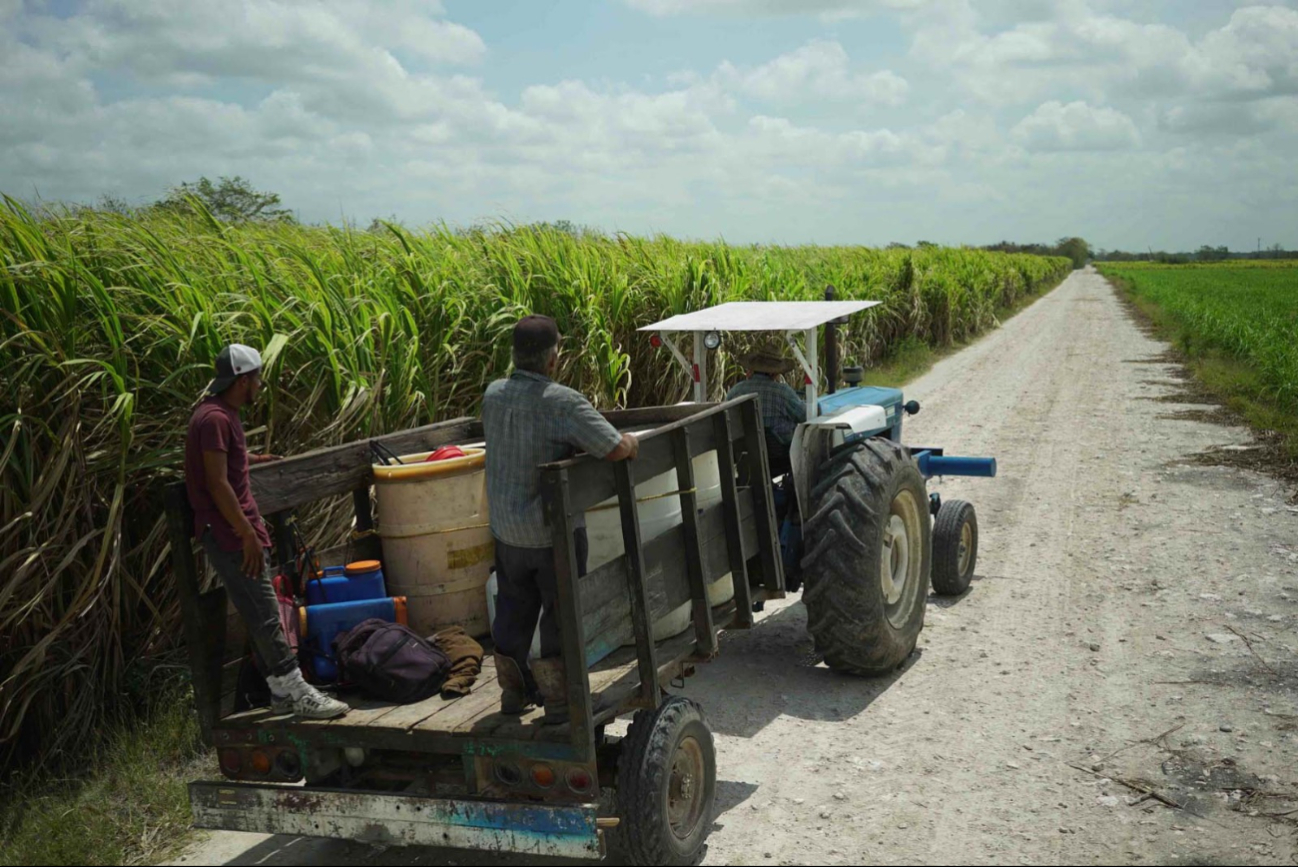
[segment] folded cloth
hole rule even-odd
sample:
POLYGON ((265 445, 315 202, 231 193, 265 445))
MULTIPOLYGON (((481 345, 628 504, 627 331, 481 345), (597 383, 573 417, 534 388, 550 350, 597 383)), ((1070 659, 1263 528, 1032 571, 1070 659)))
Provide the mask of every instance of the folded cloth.
POLYGON ((480 672, 483 655, 483 647, 459 626, 451 626, 437 633, 430 639, 450 659, 451 667, 441 690, 441 696, 448 699, 469 694, 480 672))

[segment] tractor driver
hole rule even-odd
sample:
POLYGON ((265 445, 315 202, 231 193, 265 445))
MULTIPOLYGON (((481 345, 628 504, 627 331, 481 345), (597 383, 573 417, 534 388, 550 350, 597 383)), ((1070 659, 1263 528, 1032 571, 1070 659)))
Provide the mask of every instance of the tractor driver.
MULTIPOLYGON (((486 479, 498 585, 497 605, 492 631, 498 680, 503 691, 501 713, 520 714, 532 703, 544 704, 546 725, 567 722, 568 710, 566 671, 561 654, 553 541, 542 501, 538 465, 570 458, 578 449, 608 461, 632 460, 639 453, 636 436, 619 432, 579 393, 552 380, 558 365, 560 336, 554 319, 533 314, 518 321, 513 331, 513 373, 506 379, 494 381, 485 392, 482 409, 486 455, 486 479), (527 662, 539 614, 541 633, 540 658, 527 662)), ((578 575, 585 575, 588 546, 583 517, 578 514, 574 531, 578 575)))
POLYGON ((792 387, 776 378, 793 370, 796 364, 776 345, 762 345, 741 358, 740 362, 749 373, 748 377, 732 387, 726 395, 726 401, 751 394, 757 394, 765 431, 770 470, 773 477, 783 476, 791 471, 790 449, 796 426, 806 420, 805 402, 792 387))

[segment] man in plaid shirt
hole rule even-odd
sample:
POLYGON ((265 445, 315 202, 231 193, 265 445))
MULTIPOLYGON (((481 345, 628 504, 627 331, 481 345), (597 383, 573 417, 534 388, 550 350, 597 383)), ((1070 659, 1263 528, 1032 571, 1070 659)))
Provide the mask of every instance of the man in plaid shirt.
POLYGON ((806 420, 805 402, 791 386, 775 378, 794 369, 794 363, 773 347, 764 346, 745 356, 740 362, 749 372, 749 377, 733 386, 726 395, 726 401, 751 394, 757 394, 766 435, 770 467, 773 475, 782 475, 789 472, 790 462, 789 453, 796 426, 806 420))
MULTIPOLYGON (((544 703, 546 724, 567 722, 566 676, 560 651, 553 541, 540 492, 538 465, 568 458, 580 450, 608 461, 631 459, 639 453, 636 437, 616 431, 580 393, 552 381, 558 362, 559 332, 551 317, 534 315, 519 320, 513 332, 514 371, 509 378, 493 382, 485 393, 482 411, 486 449, 487 489, 491 530, 496 544, 497 606, 492 630, 498 679, 503 690, 502 713, 519 714, 533 703, 544 703), (539 614, 541 618, 541 656, 528 665, 528 654, 539 614)), ((577 516, 574 533, 579 575, 585 575, 588 546, 583 516, 577 516)))

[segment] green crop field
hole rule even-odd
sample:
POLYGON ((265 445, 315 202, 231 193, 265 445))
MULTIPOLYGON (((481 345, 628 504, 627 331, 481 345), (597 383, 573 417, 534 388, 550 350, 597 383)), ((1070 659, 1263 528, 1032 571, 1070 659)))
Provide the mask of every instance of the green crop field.
POLYGON ((1249 392, 1238 397, 1260 399, 1279 416, 1272 422, 1284 428, 1286 418, 1298 417, 1298 260, 1238 260, 1212 264, 1166 265, 1139 263, 1106 264, 1099 267, 1106 276, 1119 278, 1136 300, 1152 307, 1158 319, 1173 330, 1180 345, 1193 358, 1224 358, 1235 362, 1248 376, 1226 389, 1238 386, 1249 392))
MULTIPOLYGON (((868 364, 902 345, 948 346, 993 326, 997 311, 1057 283, 1070 270, 1069 260, 961 249, 908 249, 741 247, 658 238, 578 236, 550 229, 510 228, 481 232, 384 230, 376 232, 276 224, 225 226, 206 215, 125 217, 91 211, 34 215, 10 200, 0 211, 0 694, 0 768, 16 757, 70 747, 96 723, 105 699, 140 681, 138 661, 179 644, 179 616, 169 579, 160 490, 178 475, 186 418, 220 345, 235 340, 263 348, 270 384, 263 401, 245 419, 253 446, 287 454, 473 412, 486 383, 508 371, 510 327, 528 310, 552 314, 567 337, 561 378, 604 407, 672 402, 685 395, 685 376, 634 329, 657 318, 733 299, 816 298, 832 282, 842 298, 872 298, 884 303, 858 318, 846 338, 845 356, 868 364)), ((717 360, 718 381, 735 375, 724 351, 717 360)), ((329 514, 316 514, 312 526, 328 524, 329 514)))

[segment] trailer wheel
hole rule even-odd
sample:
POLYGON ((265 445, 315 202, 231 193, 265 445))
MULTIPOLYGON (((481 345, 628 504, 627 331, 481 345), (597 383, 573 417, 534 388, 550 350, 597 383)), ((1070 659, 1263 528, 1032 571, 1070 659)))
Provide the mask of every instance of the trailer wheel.
POLYGON ((696 861, 711 828, 716 776, 715 753, 712 734, 698 703, 679 697, 669 697, 657 710, 638 710, 621 745, 617 771, 617 791, 621 823, 617 831, 619 848, 632 865, 690 865, 696 861))
POLYGON ((972 504, 961 500, 951 500, 943 503, 934 522, 933 533, 933 553, 932 586, 937 595, 957 596, 968 590, 976 565, 978 538, 978 526, 975 510, 972 504))
POLYGON ((923 625, 929 582, 931 547, 931 525, 924 479, 910 454, 898 443, 875 437, 832 453, 821 465, 811 495, 810 517, 804 520, 806 555, 803 561, 804 601, 808 616, 808 629, 825 661, 834 669, 858 675, 880 675, 899 667, 912 652, 923 625))

